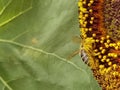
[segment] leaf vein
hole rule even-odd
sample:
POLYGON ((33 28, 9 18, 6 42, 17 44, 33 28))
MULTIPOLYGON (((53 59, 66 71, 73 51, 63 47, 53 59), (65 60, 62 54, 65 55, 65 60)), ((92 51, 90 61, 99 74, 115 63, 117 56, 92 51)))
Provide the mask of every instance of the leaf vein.
POLYGON ((31 8, 32 10, 32 6, 30 7, 25 10, 21 12, 9 19, 1 23, 0 22, 0 27, 8 23, 17 17, 30 10, 31 8))
POLYGON ((13 90, 2 77, 0 75, 0 80, 5 86, 6 87, 10 90, 13 90))
POLYGON ((4 6, 2 10, 0 11, 0 15, 2 15, 2 14, 6 8, 12 1, 13 0, 9 0, 9 2, 5 5, 4 6))

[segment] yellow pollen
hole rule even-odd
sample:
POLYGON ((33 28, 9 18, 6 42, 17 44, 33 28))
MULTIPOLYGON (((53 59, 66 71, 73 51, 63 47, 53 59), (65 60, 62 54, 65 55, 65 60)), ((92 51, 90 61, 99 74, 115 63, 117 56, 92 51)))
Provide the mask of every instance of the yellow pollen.
POLYGON ((92 31, 92 28, 89 28, 89 31, 92 31))
POLYGON ((104 68, 104 65, 99 65, 100 70, 101 69, 104 68))
POLYGON ((104 54, 103 59, 106 59, 108 57, 105 55, 104 54))
POLYGON ((113 69, 116 69, 117 65, 115 64, 113 64, 113 69))
POLYGON ((88 3, 88 6, 91 6, 91 3, 88 3))
POLYGON ((94 19, 94 17, 91 17, 92 22, 94 19))
POLYGON ((104 47, 99 47, 100 50, 104 49, 102 48, 104 47))
POLYGON ((101 59, 102 57, 102 55, 99 55, 98 58, 101 59))
POLYGON ((93 37, 96 37, 96 34, 92 34, 93 37))
POLYGON ((94 41, 99 42, 99 40, 97 39, 94 41))
POLYGON ((108 65, 111 66, 112 64, 112 62, 108 62, 108 65))
POLYGON ((117 46, 116 45, 115 50, 118 50, 120 48, 117 46))
POLYGON ((110 40, 108 38, 107 43, 110 43, 110 40))
POLYGON ((105 37, 108 39, 111 37, 108 35, 105 37))
POLYGON ((96 50, 95 48, 94 52, 98 52, 97 48, 96 50))
POLYGON ((106 50, 104 49, 100 52, 103 54, 104 54, 106 50))
POLYGON ((93 24, 93 21, 90 21, 90 24, 93 24))
POLYGON ((91 9, 88 11, 92 13, 93 10, 91 9))
POLYGON ((106 62, 109 62, 110 60, 111 59, 106 59, 106 62))
POLYGON ((101 40, 100 43, 103 43, 105 41, 101 40))
POLYGON ((105 38, 106 37, 101 37, 101 40, 104 40, 105 38))

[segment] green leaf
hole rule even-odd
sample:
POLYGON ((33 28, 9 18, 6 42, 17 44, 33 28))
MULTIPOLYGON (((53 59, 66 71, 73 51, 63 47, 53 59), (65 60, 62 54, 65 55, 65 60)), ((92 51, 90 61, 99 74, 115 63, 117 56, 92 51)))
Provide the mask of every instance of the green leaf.
POLYGON ((0 90, 100 90, 100 88, 93 77, 92 73, 88 67, 81 60, 79 55, 75 56, 70 60, 66 60, 74 51, 79 49, 79 43, 78 45, 71 41, 74 36, 79 36, 79 30, 77 2, 76 0, 70 0, 72 1, 64 0, 9 0, 0 0, 2 6, 0 8, 1 13, 0 18, 0 90))
POLYGON ((8 2, 8 0, 2 1, 4 0, 0 0, 0 2, 4 2, 3 4, 1 3, 3 6, 4 4, 4 6, 1 12, 0 21, 0 26, 4 25, 4 24, 8 23, 15 18, 17 18, 19 15, 24 14, 24 13, 32 8, 32 0, 12 0, 10 4, 9 2, 11 1, 8 2), (5 6, 4 3, 5 3, 7 2, 7 3, 5 6), (9 5, 7 4, 9 3, 9 5))
POLYGON ((0 16, 6 8, 8 6, 11 1, 12 0, 0 0, 0 16))

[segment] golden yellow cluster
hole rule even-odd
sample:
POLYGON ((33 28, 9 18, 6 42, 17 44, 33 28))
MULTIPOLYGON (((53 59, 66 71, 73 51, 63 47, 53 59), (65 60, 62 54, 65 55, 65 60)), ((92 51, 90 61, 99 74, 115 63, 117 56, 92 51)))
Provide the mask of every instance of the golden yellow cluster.
POLYGON ((104 20, 102 11, 103 9, 102 7, 105 0, 79 0, 78 4, 79 10, 79 17, 80 29, 82 40, 82 44, 85 51, 88 51, 85 53, 89 54, 88 57, 89 61, 89 65, 93 71, 93 73, 99 83, 103 89, 104 90, 119 90, 120 88, 120 43, 119 41, 115 41, 111 39, 110 35, 109 35, 105 32, 107 31, 104 26, 104 20), (86 45, 87 44, 89 45, 86 45))
MULTIPOLYGON (((86 32, 88 31, 92 31, 92 28, 88 28, 87 26, 88 22, 87 19, 89 16, 90 18, 90 19, 89 23, 93 24, 94 17, 91 17, 89 15, 89 13, 92 13, 92 9, 86 10, 88 9, 83 6, 86 5, 86 0, 82 1, 84 0, 80 0, 78 3, 79 8, 80 6, 79 11, 80 11, 79 14, 79 20, 80 18, 79 22, 81 26, 81 32, 83 37, 86 38, 87 37, 86 32)), ((89 0, 91 1, 88 3, 89 8, 93 2, 93 0, 89 0)))

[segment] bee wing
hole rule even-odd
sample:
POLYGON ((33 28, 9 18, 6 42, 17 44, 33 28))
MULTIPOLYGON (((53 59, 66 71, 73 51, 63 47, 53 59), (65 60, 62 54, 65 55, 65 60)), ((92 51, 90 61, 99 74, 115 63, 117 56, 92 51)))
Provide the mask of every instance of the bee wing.
POLYGON ((80 36, 73 36, 72 39, 73 42, 78 43, 80 44, 81 40, 80 36))
POLYGON ((82 49, 80 52, 81 59, 82 59, 84 63, 88 64, 88 60, 89 60, 87 53, 86 54, 85 50, 82 49))

